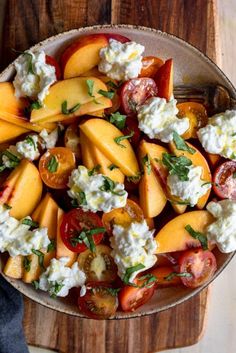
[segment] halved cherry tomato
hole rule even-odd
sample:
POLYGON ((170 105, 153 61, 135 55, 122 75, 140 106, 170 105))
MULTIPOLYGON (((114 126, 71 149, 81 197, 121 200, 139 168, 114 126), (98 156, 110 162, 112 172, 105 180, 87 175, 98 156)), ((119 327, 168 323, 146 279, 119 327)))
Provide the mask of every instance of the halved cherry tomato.
POLYGON ((136 116, 136 106, 142 104, 149 98, 157 95, 157 88, 156 84, 154 80, 150 78, 143 77, 143 78, 132 79, 126 82, 122 85, 120 93, 121 103, 121 108, 124 113, 129 116, 136 116))
MULTIPOLYGON (((64 214, 60 228, 61 239, 68 249, 74 252, 80 253, 88 249, 87 244, 86 246, 85 240, 77 241, 76 238, 79 240, 78 238, 81 232, 84 231, 93 230, 97 228, 103 228, 102 222, 100 218, 96 213, 90 212, 86 212, 81 209, 77 208, 78 209, 73 209, 67 213, 64 214)), ((104 231, 100 231, 100 232, 92 235, 91 237, 95 245, 99 244, 102 240, 104 231)), ((87 236, 88 240, 91 236, 87 236)))
POLYGON ((161 59, 157 57, 151 56, 147 56, 142 59, 142 68, 139 77, 147 77, 151 78, 155 77, 156 74, 158 70, 164 63, 165 62, 161 59))
POLYGON ((126 204, 124 207, 115 209, 107 213, 104 213, 102 217, 102 222, 104 226, 109 234, 112 234, 112 228, 114 224, 119 225, 123 225, 121 226, 125 227, 129 226, 131 222, 141 222, 144 218, 143 212, 139 205, 133 201, 128 199, 126 204))
POLYGON ((188 277, 180 277, 183 284, 188 287, 195 288, 203 285, 210 280, 213 276, 216 270, 217 266, 216 259, 213 253, 208 250, 204 250, 200 248, 189 250, 183 252, 179 259, 180 273, 188 273, 192 276, 188 277))
POLYGON ((111 255, 111 248, 105 245, 97 245, 95 252, 91 252, 89 249, 81 253, 78 258, 78 262, 80 269, 84 271, 86 275, 86 280, 89 282, 93 281, 94 282, 107 282, 109 283, 114 281, 117 277, 117 268, 111 255))
POLYGON ((227 198, 228 199, 236 200, 236 161, 226 161, 217 168, 213 176, 213 189, 216 194, 219 198, 223 199, 227 198))
MULTIPOLYGON (((119 293, 119 300, 121 307, 124 312, 130 312, 134 311, 138 308, 143 305, 150 300, 154 293, 156 287, 156 283, 152 282, 154 283, 150 283, 150 285, 142 287, 141 288, 127 285, 123 287, 119 293)), ((144 280, 140 281, 142 280, 135 279, 134 282, 137 285, 141 286, 144 282, 144 280)))
POLYGON ((138 147, 140 140, 141 133, 138 127, 138 122, 136 118, 128 117, 126 119, 125 127, 122 131, 124 135, 127 135, 131 133, 131 132, 135 132, 134 133, 130 140, 132 145, 135 147, 138 147))
POLYGON ((201 104, 196 102, 186 102, 177 104, 178 111, 178 117, 183 118, 181 117, 186 117, 189 119, 190 125, 189 129, 188 129, 182 137, 185 139, 193 138, 197 138, 197 133, 198 129, 199 129, 207 124, 208 120, 207 112, 205 107, 201 104))
POLYGON ((79 158, 81 157, 80 144, 79 132, 79 128, 77 123, 75 123, 68 126, 65 132, 64 139, 65 146, 71 150, 75 155, 78 159, 79 158))
POLYGON ((75 167, 75 156, 69 148, 63 147, 56 147, 50 149, 45 153, 43 155, 40 159, 39 164, 39 169, 40 175, 44 183, 48 186, 54 189, 63 189, 67 187, 68 180, 70 175, 72 171, 75 167))
POLYGON ((78 302, 79 310, 84 314, 90 318, 95 319, 107 319, 115 315, 118 305, 118 299, 116 294, 112 292, 112 287, 108 284, 103 282, 97 283, 91 282, 86 285, 86 294, 83 296, 78 298, 78 302))
POLYGON ((55 71, 57 80, 60 80, 61 78, 61 70, 59 65, 57 61, 52 56, 46 55, 46 62, 47 64, 55 67, 55 71))

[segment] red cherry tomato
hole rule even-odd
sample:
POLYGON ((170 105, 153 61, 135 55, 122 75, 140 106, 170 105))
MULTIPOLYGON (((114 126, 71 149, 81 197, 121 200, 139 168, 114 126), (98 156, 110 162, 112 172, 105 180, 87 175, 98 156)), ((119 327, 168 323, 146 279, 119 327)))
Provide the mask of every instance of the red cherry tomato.
POLYGON ((114 316, 118 306, 118 302, 116 293, 111 291, 113 288, 109 284, 102 282, 91 282, 86 285, 86 294, 83 296, 78 298, 78 305, 81 312, 90 318, 95 319, 106 319, 114 316))
POLYGON ((122 43, 130 42, 130 39, 124 36, 119 34, 108 33, 104 34, 106 35, 108 39, 113 39, 118 41, 122 43))
MULTIPOLYGON (((142 288, 135 287, 127 285, 123 287, 119 293, 119 300, 121 307, 124 312, 130 312, 134 311, 138 308, 143 305, 150 300, 154 293, 156 287, 156 283, 150 283, 150 286, 146 286, 142 288)), ((143 284, 143 280, 141 281, 136 279, 134 282, 139 285, 143 284)))
POLYGON ((121 108, 124 113, 129 116, 136 116, 136 106, 142 104, 149 98, 157 95, 157 88, 156 84, 154 80, 150 78, 143 77, 143 78, 132 79, 128 81, 123 84, 120 91, 121 103, 121 108))
POLYGON ((46 62, 47 64, 55 67, 55 71, 57 80, 60 80, 61 76, 61 71, 58 63, 57 62, 52 56, 46 55, 46 62))
POLYGON ((130 140, 132 145, 135 147, 138 147, 140 140, 141 133, 138 127, 138 122, 136 118, 128 117, 126 119, 125 127, 122 131, 124 135, 128 135, 132 132, 134 132, 134 133, 130 140))
POLYGON ((60 228, 60 234, 63 242, 67 248, 76 253, 80 253, 88 249, 87 243, 87 239, 90 240, 91 236, 95 245, 99 244, 103 238, 103 234, 105 230, 98 233, 92 235, 92 236, 88 235, 86 240, 79 242, 80 239, 78 238, 82 231, 91 230, 98 228, 103 228, 102 222, 98 215, 92 212, 85 212, 81 209, 73 209, 64 215, 62 221, 60 228))
POLYGON ((216 258, 212 252, 208 250, 204 250, 200 248, 189 250, 183 252, 179 259, 180 273, 188 273, 192 275, 189 277, 180 277, 184 285, 191 288, 195 288, 201 286, 210 280, 213 276, 217 268, 216 258))
POLYGON ((236 161, 226 161, 217 168, 213 176, 213 189, 217 196, 222 199, 226 199, 224 198, 236 200, 236 161))

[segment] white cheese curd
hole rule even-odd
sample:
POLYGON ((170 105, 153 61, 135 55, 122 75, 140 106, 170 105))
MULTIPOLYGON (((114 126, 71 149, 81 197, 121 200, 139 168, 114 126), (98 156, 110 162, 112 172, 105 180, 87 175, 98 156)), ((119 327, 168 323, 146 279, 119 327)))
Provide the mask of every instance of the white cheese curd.
POLYGON ((39 140, 37 135, 29 135, 31 136, 27 136, 27 137, 25 140, 17 142, 16 144, 16 148, 17 152, 21 155, 21 158, 25 158, 31 161, 36 160, 40 155, 40 153, 38 149, 38 144, 39 140))
POLYGON ((198 166, 189 166, 188 169, 189 169, 188 176, 189 180, 185 181, 180 180, 177 175, 168 175, 167 180, 167 184, 169 188, 172 195, 178 197, 183 201, 189 202, 190 206, 192 207, 197 204, 199 198, 206 194, 209 189, 211 188, 211 184, 201 179, 202 171, 203 171, 202 167, 198 166))
POLYGON ((30 51, 27 51, 17 59, 15 64, 16 74, 13 84, 15 88, 15 93, 16 97, 29 97, 33 99, 37 99, 41 104, 45 98, 49 91, 49 87, 56 81, 56 76, 55 67, 46 63, 46 57, 44 51, 39 51, 34 53, 30 51))
POLYGON ((68 294, 70 289, 74 287, 81 287, 84 285, 86 278, 85 273, 81 270, 80 270, 77 262, 74 263, 71 268, 66 266, 68 262, 68 257, 62 257, 59 259, 52 258, 49 266, 44 273, 40 276, 39 281, 39 289, 44 291, 48 291, 51 296, 55 296, 66 297, 68 294))
POLYGON ((110 212, 113 208, 125 207, 128 194, 124 189, 124 185, 120 183, 114 182, 110 179, 105 176, 101 174, 96 174, 89 176, 89 171, 86 167, 82 166, 78 166, 78 169, 73 170, 68 183, 69 188, 68 195, 72 198, 77 200, 80 207, 85 211, 89 210, 93 212, 101 211, 106 212, 110 212), (110 180, 113 184, 114 187, 113 190, 104 191, 104 183, 106 183, 106 180, 110 180), (80 202, 81 200, 81 191, 84 197, 84 202, 80 202))
POLYGON ((152 139, 156 138, 166 143, 173 140, 173 132, 176 131, 180 136, 187 131, 189 127, 189 118, 181 118, 181 119, 176 116, 178 114, 178 110, 176 106, 177 101, 173 97, 167 102, 166 98, 153 97, 145 101, 144 105, 137 106, 137 116, 139 123, 139 129, 149 136, 152 139))
POLYGON ((122 280, 127 269, 131 267, 135 266, 139 264, 143 264, 144 268, 136 271, 132 273, 129 279, 129 282, 133 282, 138 273, 142 272, 152 267, 156 263, 157 257, 154 255, 157 247, 157 244, 153 237, 155 230, 150 231, 147 224, 145 220, 139 223, 137 222, 132 222, 129 227, 125 228, 119 225, 113 225, 113 235, 110 239, 111 246, 113 249, 111 253, 118 268, 118 274, 122 280))
POLYGON ((211 224, 207 228, 207 234, 208 240, 216 244, 220 251, 224 253, 228 253, 236 250, 236 201, 226 199, 228 200, 224 200, 217 202, 210 202, 207 206, 207 210, 214 216, 216 220, 211 224))
MULTIPOLYGON (((0 252, 9 251, 10 256, 14 257, 18 255, 22 255, 24 256, 32 254, 32 249, 39 250, 47 247, 50 243, 47 232, 47 228, 38 228, 32 231, 28 229, 30 229, 29 225, 22 224, 22 220, 20 221, 9 215, 9 211, 2 206, 0 206, 0 252)), ((30 216, 26 218, 31 219, 30 216)))
POLYGON ((122 43, 111 38, 108 45, 100 50, 100 56, 101 60, 98 66, 98 70, 103 73, 104 73, 109 77, 113 79, 118 80, 126 81, 130 79, 138 77, 138 76, 141 71, 142 67, 142 54, 145 49, 145 47, 135 42, 122 43))
POLYGON ((198 136, 201 143, 204 149, 209 153, 218 154, 226 158, 232 159, 236 159, 236 110, 227 110, 226 112, 215 115, 208 119, 208 125, 198 130, 198 136))
POLYGON ((42 130, 39 135, 42 139, 42 143, 43 147, 47 149, 55 147, 56 144, 59 136, 59 133, 58 128, 57 128, 52 131, 52 132, 48 134, 47 130, 45 129, 42 130))

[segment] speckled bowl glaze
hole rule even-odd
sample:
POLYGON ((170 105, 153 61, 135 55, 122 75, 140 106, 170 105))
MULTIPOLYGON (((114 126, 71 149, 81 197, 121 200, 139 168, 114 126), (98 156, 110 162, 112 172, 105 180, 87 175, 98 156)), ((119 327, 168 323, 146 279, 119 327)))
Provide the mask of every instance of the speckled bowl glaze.
MULTIPOLYGON (((156 55, 164 59, 173 58, 174 62, 174 84, 183 84, 187 82, 193 84, 222 84, 229 90, 233 98, 236 98, 236 90, 228 79, 220 69, 207 57, 194 47, 182 40, 172 35, 156 30, 148 28, 125 25, 108 25, 106 26, 96 26, 77 29, 51 37, 31 48, 32 50, 43 49, 47 54, 59 57, 66 46, 82 35, 103 32, 118 33, 144 45, 146 49, 145 55, 156 55)), ((205 287, 209 284, 208 282, 205 286, 192 290, 181 286, 157 290, 155 294, 149 302, 133 313, 129 313, 117 312, 114 319, 134 318, 140 316, 156 313, 170 308, 179 304, 200 292, 205 287)), ((19 280, 15 280, 5 277, 7 281, 27 297, 45 306, 58 311, 79 317, 83 317, 79 312, 75 300, 70 297, 63 299, 52 299, 46 293, 39 291, 35 291, 31 285, 27 285, 19 280)), ((224 254, 216 250, 215 253, 218 265, 218 269, 214 276, 213 280, 219 275, 233 257, 234 253, 224 254)), ((0 81, 7 81, 12 79, 14 72, 14 67, 12 62, 0 75, 0 81)), ((2 256, 0 259, 0 269, 3 269, 4 260, 2 256)))

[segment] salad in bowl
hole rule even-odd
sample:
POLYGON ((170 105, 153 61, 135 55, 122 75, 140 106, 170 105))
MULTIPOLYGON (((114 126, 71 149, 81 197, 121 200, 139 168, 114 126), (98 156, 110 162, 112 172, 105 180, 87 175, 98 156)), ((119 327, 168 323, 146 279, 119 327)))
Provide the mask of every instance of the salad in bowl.
POLYGON ((60 55, 53 57, 40 47, 23 52, 14 62, 15 72, 12 81, 0 82, 0 247, 4 275, 23 282, 53 298, 66 298, 76 304, 79 313, 93 319, 115 318, 117 311, 133 312, 150 301, 156 292, 170 287, 194 289, 204 286, 212 280, 218 268, 216 252, 233 253, 236 249, 236 110, 228 110, 209 117, 207 107, 197 102, 189 101, 178 103, 173 92, 174 59, 145 55, 145 46, 120 34, 111 32, 82 35, 60 51, 60 55))

